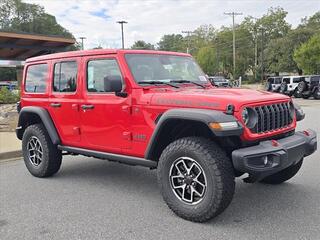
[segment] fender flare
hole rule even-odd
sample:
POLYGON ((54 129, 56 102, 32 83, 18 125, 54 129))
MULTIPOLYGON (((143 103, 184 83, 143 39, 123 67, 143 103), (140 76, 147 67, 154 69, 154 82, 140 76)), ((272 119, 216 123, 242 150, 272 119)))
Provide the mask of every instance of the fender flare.
POLYGON ((236 118, 232 115, 227 114, 221 111, 205 109, 170 109, 161 115, 158 119, 156 127, 149 141, 148 146, 145 153, 145 159, 151 159, 154 152, 157 146, 161 131, 165 128, 167 123, 172 120, 188 120, 200 122, 206 124, 211 131, 212 131, 214 135, 218 137, 231 136, 240 136, 243 131, 243 127, 239 123, 236 118), (229 130, 219 131, 211 129, 208 124, 212 122, 220 123, 225 122, 238 122, 238 128, 229 130))
POLYGON ((46 109, 41 107, 28 106, 22 108, 19 114, 18 126, 16 129, 16 134, 18 138, 18 139, 22 140, 23 134, 25 130, 26 126, 26 122, 29 114, 36 114, 41 120, 48 133, 51 140, 54 145, 59 144, 61 143, 60 138, 50 115, 46 109))

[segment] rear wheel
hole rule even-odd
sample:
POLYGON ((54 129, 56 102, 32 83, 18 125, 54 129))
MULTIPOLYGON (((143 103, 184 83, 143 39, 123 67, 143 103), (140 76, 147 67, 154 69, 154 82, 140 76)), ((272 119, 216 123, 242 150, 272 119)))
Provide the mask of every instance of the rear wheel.
POLYGON ((314 99, 320 99, 320 88, 319 88, 315 90, 313 94, 314 99))
POLYGON ((269 176, 261 180, 260 182, 268 184, 280 184, 290 179, 296 175, 296 174, 300 169, 302 165, 303 161, 302 159, 300 162, 285 169, 279 172, 269 176))
POLYGON ((197 137, 188 137, 177 140, 166 147, 161 155, 158 166, 158 182, 162 194, 165 201, 171 210, 179 216, 190 221, 203 222, 212 218, 224 211, 230 203, 233 197, 235 187, 234 174, 233 168, 231 162, 221 148, 211 141, 197 137))
POLYGON ((36 124, 30 126, 25 130, 22 141, 22 146, 24 161, 27 168, 31 174, 37 177, 48 177, 56 173, 60 169, 62 158, 62 154, 52 142, 45 129, 42 124, 36 124))

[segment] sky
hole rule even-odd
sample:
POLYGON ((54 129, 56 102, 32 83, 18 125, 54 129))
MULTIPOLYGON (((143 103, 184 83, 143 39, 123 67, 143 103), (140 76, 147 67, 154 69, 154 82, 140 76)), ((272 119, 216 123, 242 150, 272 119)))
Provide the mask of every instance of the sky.
POLYGON ((186 31, 193 30, 203 24, 211 24, 217 28, 224 26, 230 26, 232 23, 232 17, 224 15, 224 12, 240 12, 244 14, 236 17, 236 22, 241 22, 245 16, 260 17, 267 13, 268 8, 273 7, 281 7, 288 12, 287 21, 295 28, 303 17, 313 15, 316 11, 320 11, 320 0, 24 0, 24 2, 38 4, 44 7, 46 12, 55 16, 59 24, 68 29, 80 42, 79 37, 86 37, 84 44, 86 49, 96 47, 100 45, 104 48, 121 48, 121 36, 120 25, 115 22, 121 20, 125 20, 129 23, 124 25, 125 39, 125 47, 130 47, 136 40, 144 40, 153 44, 156 44, 164 34, 181 33, 181 31, 186 31))

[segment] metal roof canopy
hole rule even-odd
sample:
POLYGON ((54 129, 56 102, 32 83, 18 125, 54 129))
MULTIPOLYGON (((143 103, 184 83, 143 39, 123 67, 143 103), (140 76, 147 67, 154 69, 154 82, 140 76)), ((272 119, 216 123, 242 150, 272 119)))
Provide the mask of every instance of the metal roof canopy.
POLYGON ((33 34, 7 32, 0 31, 0 60, 14 60, 23 61, 28 58, 51 53, 62 51, 68 46, 75 44, 75 39, 66 38, 62 37, 33 34))

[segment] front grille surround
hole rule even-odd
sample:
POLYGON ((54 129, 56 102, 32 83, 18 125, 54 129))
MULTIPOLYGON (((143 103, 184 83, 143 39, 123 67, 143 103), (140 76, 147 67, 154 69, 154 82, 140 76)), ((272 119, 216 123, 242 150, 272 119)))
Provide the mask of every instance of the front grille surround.
POLYGON ((266 104, 264 105, 251 107, 255 113, 257 118, 256 125, 249 129, 253 133, 263 134, 264 133, 281 129, 289 127, 293 121, 294 113, 293 115, 294 110, 293 106, 291 102, 283 102, 281 103, 266 104))

